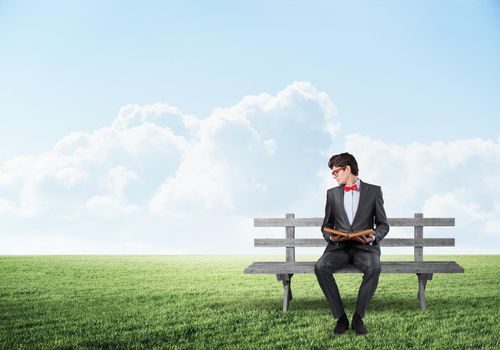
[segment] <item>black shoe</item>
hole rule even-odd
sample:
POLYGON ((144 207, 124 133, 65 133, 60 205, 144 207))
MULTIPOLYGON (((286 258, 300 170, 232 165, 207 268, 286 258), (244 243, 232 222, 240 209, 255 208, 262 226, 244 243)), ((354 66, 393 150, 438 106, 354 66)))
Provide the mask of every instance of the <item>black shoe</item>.
POLYGON ((352 323, 352 329, 359 335, 363 335, 367 334, 368 331, 367 330, 360 315, 356 312, 353 316, 352 323))
POLYGON ((339 335, 345 332, 349 327, 349 322, 347 317, 345 313, 337 320, 337 323, 333 331, 334 336, 335 335, 339 335))

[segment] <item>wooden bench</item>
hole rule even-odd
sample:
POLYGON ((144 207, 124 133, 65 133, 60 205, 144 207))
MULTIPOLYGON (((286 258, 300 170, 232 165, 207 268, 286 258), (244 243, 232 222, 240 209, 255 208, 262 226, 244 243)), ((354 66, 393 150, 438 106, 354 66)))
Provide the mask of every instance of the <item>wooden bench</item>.
MULTIPOLYGON (((433 273, 463 273, 465 269, 453 261, 435 262, 423 261, 423 247, 455 246, 455 238, 423 238, 423 226, 455 226, 455 218, 424 218, 422 213, 415 213, 413 218, 388 218, 389 227, 414 227, 414 238, 384 238, 380 243, 380 247, 395 247, 414 246, 414 261, 381 261, 381 273, 415 273, 418 277, 418 292, 417 296, 422 311, 426 310, 425 290, 427 281, 432 279, 433 273)), ((286 262, 254 262, 244 270, 244 274, 276 274, 278 281, 282 281, 284 289, 283 312, 288 310, 289 303, 292 299, 291 280, 293 274, 302 273, 314 273, 314 266, 316 262, 295 262, 295 247, 326 247, 326 242, 323 237, 319 238, 309 238, 303 239, 295 238, 295 227, 322 227, 323 218, 295 218, 295 214, 286 214, 284 218, 254 218, 254 227, 285 227, 286 238, 282 239, 270 238, 258 238, 254 240, 254 247, 286 247, 286 262)), ((352 264, 334 272, 337 273, 363 273, 352 264)))

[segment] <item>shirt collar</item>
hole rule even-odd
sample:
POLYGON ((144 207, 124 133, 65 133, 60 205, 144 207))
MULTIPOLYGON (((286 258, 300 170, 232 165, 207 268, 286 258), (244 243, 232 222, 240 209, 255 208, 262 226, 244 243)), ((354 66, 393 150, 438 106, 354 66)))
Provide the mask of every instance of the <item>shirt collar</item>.
POLYGON ((352 185, 351 185, 352 187, 355 183, 359 192, 360 189, 360 184, 361 182, 359 177, 358 177, 356 182, 352 185))
MULTIPOLYGON (((361 181, 359 177, 358 177, 356 182, 355 183, 357 187, 357 190, 360 191, 360 187, 361 181)), ((353 183, 352 187, 354 185, 353 183)))

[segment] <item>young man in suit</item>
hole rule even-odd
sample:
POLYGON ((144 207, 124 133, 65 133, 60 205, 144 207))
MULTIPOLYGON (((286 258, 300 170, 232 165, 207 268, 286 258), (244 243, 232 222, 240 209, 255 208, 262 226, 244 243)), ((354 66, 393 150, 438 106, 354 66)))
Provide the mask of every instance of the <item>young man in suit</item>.
POLYGON ((326 248, 321 257, 315 265, 315 272, 320 286, 328 301, 333 316, 337 323, 333 331, 334 335, 342 334, 350 327, 339 292, 338 288, 332 273, 348 264, 355 264, 364 274, 359 290, 356 305, 356 309, 351 322, 352 328, 359 336, 368 333, 363 320, 368 305, 377 287, 381 270, 380 259, 380 242, 388 233, 389 227, 385 211, 381 187, 361 181, 358 177, 358 166, 354 156, 347 152, 331 156, 328 165, 339 186, 327 190, 327 196, 324 221, 321 228, 324 238, 328 243, 326 248), (323 230, 326 227, 346 232, 354 232, 371 229, 373 231, 365 237, 361 236, 355 238, 334 236, 323 230))

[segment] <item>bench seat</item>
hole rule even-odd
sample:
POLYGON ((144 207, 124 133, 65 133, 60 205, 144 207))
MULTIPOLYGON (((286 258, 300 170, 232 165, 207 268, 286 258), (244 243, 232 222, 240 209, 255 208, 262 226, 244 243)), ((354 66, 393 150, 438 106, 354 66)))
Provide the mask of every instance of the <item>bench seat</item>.
MULTIPOLYGON (((454 261, 428 262, 385 261, 381 263, 382 273, 463 273, 464 269, 454 261)), ((244 274, 287 274, 314 273, 314 268, 315 262, 254 262, 244 270, 244 274)), ((363 273, 353 265, 349 265, 333 273, 363 273)))

